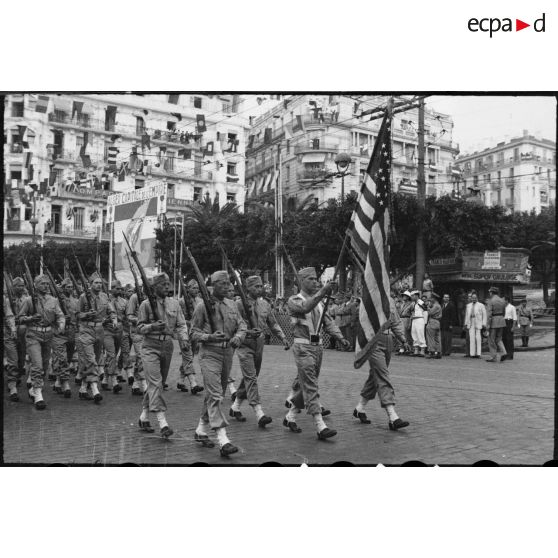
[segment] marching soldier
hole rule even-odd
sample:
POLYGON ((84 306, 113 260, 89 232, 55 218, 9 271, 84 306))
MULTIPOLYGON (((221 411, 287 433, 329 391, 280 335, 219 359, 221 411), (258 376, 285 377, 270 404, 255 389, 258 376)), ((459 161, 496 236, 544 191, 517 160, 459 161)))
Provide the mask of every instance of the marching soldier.
POLYGON ((119 378, 123 379, 122 376, 117 375, 117 357, 119 350, 123 350, 123 364, 126 369, 129 365, 129 345, 127 348, 127 359, 124 353, 126 349, 123 345, 123 331, 127 324, 126 308, 127 304, 126 300, 122 296, 122 287, 120 281, 114 281, 112 288, 112 293, 108 298, 115 312, 116 318, 116 325, 112 318, 108 317, 103 321, 105 358, 104 369, 104 374, 101 386, 103 390, 108 390, 112 388, 113 393, 119 393, 122 389, 119 383, 119 378))
MULTIPOLYGON (((18 383, 19 385, 20 379, 25 375, 26 346, 26 340, 25 342, 27 328, 25 324, 20 324, 16 318, 17 335, 16 339, 18 383)), ((14 301, 13 299, 15 317, 17 317, 22 306, 27 296, 25 293, 25 285, 24 280, 20 277, 15 277, 12 282, 14 295, 14 301)))
POLYGON ((46 408, 42 392, 44 384, 43 377, 48 369, 52 348, 54 333, 63 332, 65 328, 65 319, 57 299, 48 293, 49 282, 46 276, 38 275, 34 281, 36 297, 27 297, 18 313, 18 322, 27 325, 26 340, 27 351, 31 361, 30 374, 32 386, 28 393, 33 401, 36 409, 41 410, 46 408))
POLYGON ((213 315, 216 331, 212 332, 204 302, 196 306, 192 321, 192 338, 200 345, 199 360, 204 381, 205 395, 201 416, 195 434, 195 439, 205 447, 215 447, 209 437, 209 428, 213 429, 216 433, 222 457, 238 452, 238 448, 229 442, 226 431, 227 422, 221 406, 231 369, 234 349, 240 346, 246 335, 246 324, 240 315, 235 303, 226 298, 230 287, 229 277, 227 271, 216 271, 211 277, 213 292, 211 300, 215 311, 213 315))
MULTIPOLYGON (((323 419, 322 410, 319 400, 318 379, 321 367, 323 352, 321 336, 317 330, 323 310, 321 300, 332 292, 335 283, 329 282, 319 289, 315 268, 307 267, 299 272, 302 287, 301 292, 289 298, 288 303, 288 309, 294 328, 294 336, 293 351, 298 372, 298 388, 289 401, 292 405, 282 424, 293 432, 298 433, 302 431, 295 422, 296 416, 305 405, 308 413, 312 415, 316 426, 318 439, 323 440, 336 435, 338 431, 328 428, 323 419)), ((326 313, 323 320, 326 331, 338 340, 344 349, 349 348, 349 342, 342 336, 341 332, 330 317, 326 313)))
POLYGON ((406 352, 410 352, 410 347, 407 341, 403 325, 396 309, 394 301, 390 297, 390 328, 379 335, 379 340, 369 356, 369 375, 360 394, 360 400, 353 412, 353 416, 365 424, 371 423, 365 412, 365 405, 378 394, 381 406, 385 409, 388 416, 390 430, 397 430, 409 426, 409 422, 400 419, 395 411, 395 394, 393 386, 390 380, 388 368, 393 350, 393 339, 389 331, 395 336, 406 352))
POLYGON ((138 299, 138 294, 134 292, 130 297, 127 304, 126 311, 127 318, 130 325, 130 334, 135 354, 135 359, 133 371, 132 395, 142 395, 146 392, 147 388, 141 356, 141 349, 143 340, 143 336, 138 332, 137 327, 138 318, 140 303, 138 299))
MULTIPOLYGON (((261 368, 265 339, 261 332, 267 327, 281 340, 286 349, 290 348, 290 344, 276 320, 269 303, 263 297, 263 282, 259 276, 251 276, 246 279, 247 296, 253 322, 257 329, 248 330, 245 338, 237 352, 243 377, 236 393, 236 398, 229 412, 230 416, 243 423, 246 419, 240 411, 242 403, 246 398, 254 410, 259 427, 263 428, 272 421, 271 417, 265 415, 261 407, 257 381, 261 368)), ((240 314, 247 324, 249 322, 242 301, 238 301, 237 306, 240 314)))
POLYGON ((3 295, 3 329, 4 353, 6 360, 7 384, 10 400, 15 402, 19 401, 19 397, 17 389, 18 375, 18 361, 16 341, 17 337, 17 330, 14 315, 11 308, 10 303, 6 295, 3 295))
POLYGON ((70 375, 70 364, 72 360, 75 348, 76 323, 78 307, 78 300, 72 296, 72 284, 70 279, 65 279, 61 284, 61 294, 63 298, 64 308, 67 313, 65 316, 65 330, 61 331, 54 335, 53 340, 52 367, 56 378, 54 389, 57 393, 63 393, 65 398, 71 398, 71 391, 69 383, 70 375))
POLYGON ((163 386, 167 378, 173 351, 173 344, 172 337, 176 336, 182 344, 188 344, 189 340, 186 322, 178 302, 173 298, 168 297, 170 286, 170 281, 167 273, 159 273, 153 277, 152 283, 155 294, 158 315, 160 319, 156 319, 151 308, 150 300, 145 300, 140 304, 137 327, 137 331, 144 336, 141 351, 143 367, 147 383, 147 390, 144 395, 141 414, 138 422, 140 429, 146 432, 154 432, 149 420, 149 412, 155 412, 159 424, 161 436, 167 438, 173 434, 173 430, 168 425, 165 414, 167 406, 163 396, 163 386))
MULTIPOLYGON (((178 390, 184 392, 188 392, 186 385, 187 378, 193 396, 205 389, 197 384, 196 373, 193 365, 194 353, 198 350, 193 342, 184 344, 179 340, 179 344, 182 360, 179 370, 180 376, 177 385, 178 390)), ((199 290, 196 280, 191 280, 187 285, 187 292, 180 298, 179 303, 186 321, 188 329, 190 327, 191 319, 196 304, 198 300, 199 290)))
POLYGON ((117 324, 116 313, 106 294, 102 290, 102 280, 96 272, 90 278, 90 284, 91 308, 89 304, 87 294, 83 293, 79 300, 79 336, 84 362, 83 377, 78 395, 80 399, 89 400, 88 387, 89 387, 95 403, 102 401, 102 396, 98 391, 99 369, 105 338, 105 331, 103 325, 108 319, 116 330, 117 324))

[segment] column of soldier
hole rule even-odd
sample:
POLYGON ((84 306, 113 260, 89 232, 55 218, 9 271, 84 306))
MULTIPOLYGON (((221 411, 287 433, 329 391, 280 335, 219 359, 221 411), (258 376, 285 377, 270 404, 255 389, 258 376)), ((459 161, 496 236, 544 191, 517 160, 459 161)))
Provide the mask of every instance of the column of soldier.
MULTIPOLYGON (((155 415, 163 439, 174 434, 166 418, 167 405, 164 396, 175 339, 179 345, 182 361, 177 389, 196 395, 204 390, 204 400, 193 439, 205 448, 214 448, 216 439, 222 457, 238 452, 227 435, 228 417, 223 406, 228 386, 232 401, 228 416, 233 421, 246 422, 240 407, 246 399, 253 410, 258 428, 264 428, 273 421, 263 410, 258 388, 265 344, 263 330, 270 330, 294 356, 296 371, 285 405, 288 411, 282 423, 289 433, 302 433, 296 417, 304 409, 312 416, 318 440, 326 440, 338 434, 323 421, 330 412, 320 404, 319 379, 323 353, 323 329, 345 350, 352 346, 326 310, 330 295, 337 290, 335 282, 320 285, 314 268, 308 267, 298 271, 299 292, 288 299, 287 306, 293 329, 294 339, 292 345, 276 320, 269 303, 263 296, 263 282, 259 276, 251 276, 242 282, 228 261, 229 270, 214 271, 207 286, 190 252, 186 249, 197 276, 182 287, 180 300, 173 298, 168 274, 160 273, 148 280, 134 252, 134 261, 142 278, 142 286, 123 289, 119 281, 113 281, 110 296, 101 277, 96 271, 86 280, 81 269, 81 285, 68 270, 69 277, 57 283, 49 271, 32 279, 28 268, 21 278, 4 273, 4 340, 9 400, 19 401, 18 388, 25 376, 26 356, 28 361, 27 384, 31 400, 38 411, 46 408, 44 378, 49 377, 55 392, 69 399, 72 395, 70 379, 74 373, 80 400, 102 403, 104 391, 121 392, 121 382, 128 382, 133 395, 143 396, 138 425, 141 432, 155 432, 149 417, 155 415), (235 351, 238 356, 242 377, 237 390, 230 374, 235 351), (193 363, 197 353, 204 386, 198 385, 193 363), (135 352, 135 362, 131 360, 131 346, 135 352), (237 297, 230 277, 236 282, 237 297)), ((365 412, 365 405, 377 395, 387 414, 389 430, 396 430, 409 426, 395 411, 395 396, 388 370, 394 336, 405 349, 409 350, 400 318, 392 300, 389 330, 379 335, 368 357, 370 372, 352 415, 362 424, 371 424, 365 412)))

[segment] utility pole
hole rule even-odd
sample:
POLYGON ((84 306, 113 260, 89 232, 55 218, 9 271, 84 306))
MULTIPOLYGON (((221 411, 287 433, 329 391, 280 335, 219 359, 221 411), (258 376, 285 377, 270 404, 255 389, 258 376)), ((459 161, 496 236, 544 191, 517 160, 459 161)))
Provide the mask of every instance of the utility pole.
MULTIPOLYGON (((425 177, 425 146, 424 139, 425 133, 424 116, 425 106, 424 99, 420 99, 418 109, 418 158, 417 181, 417 199, 419 211, 424 211, 425 207, 426 190, 425 177)), ((425 263, 426 259, 425 252, 423 222, 420 218, 418 221, 418 232, 416 240, 416 264, 415 287, 418 291, 422 290, 422 286, 425 270, 425 263)))

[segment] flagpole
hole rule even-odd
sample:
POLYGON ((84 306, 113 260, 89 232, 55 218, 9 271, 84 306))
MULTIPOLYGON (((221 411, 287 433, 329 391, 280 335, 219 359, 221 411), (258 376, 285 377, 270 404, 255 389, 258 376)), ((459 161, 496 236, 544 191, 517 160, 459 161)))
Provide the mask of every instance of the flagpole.
POLYGON ((279 217, 278 228, 278 262, 279 266, 278 287, 278 294, 282 299, 284 296, 284 268, 283 251, 281 250, 282 242, 283 209, 282 202, 283 197, 282 186, 282 161, 281 146, 279 143, 278 148, 278 170, 279 174, 277 183, 278 201, 279 209, 278 213, 279 217))
MULTIPOLYGON (((183 253, 183 242, 180 243, 179 265, 179 271, 181 278, 182 276, 183 253)), ((182 213, 181 216, 181 239, 184 239, 184 213, 182 213)), ((179 298, 180 298, 181 291, 180 293, 181 287, 181 281, 179 281, 178 290, 179 288, 179 298)), ((186 293, 183 293, 184 297, 186 293)))
POLYGON ((113 249, 114 241, 113 243, 114 229, 114 222, 111 222, 110 227, 109 250, 109 265, 108 288, 110 292, 112 285, 112 274, 111 270, 113 269, 113 249))

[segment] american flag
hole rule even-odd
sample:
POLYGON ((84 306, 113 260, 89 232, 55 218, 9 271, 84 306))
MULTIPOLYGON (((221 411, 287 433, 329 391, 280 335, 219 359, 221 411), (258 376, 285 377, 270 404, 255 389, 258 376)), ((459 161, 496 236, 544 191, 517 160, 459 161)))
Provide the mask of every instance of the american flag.
POLYGON ((379 132, 361 190, 357 207, 353 213, 348 233, 353 250, 365 264, 365 269, 362 301, 359 312, 360 327, 358 328, 356 354, 360 351, 388 319, 390 314, 390 284, 388 270, 388 248, 387 244, 389 227, 389 201, 391 193, 390 179, 392 151, 391 144, 391 101, 388 106, 379 132))

